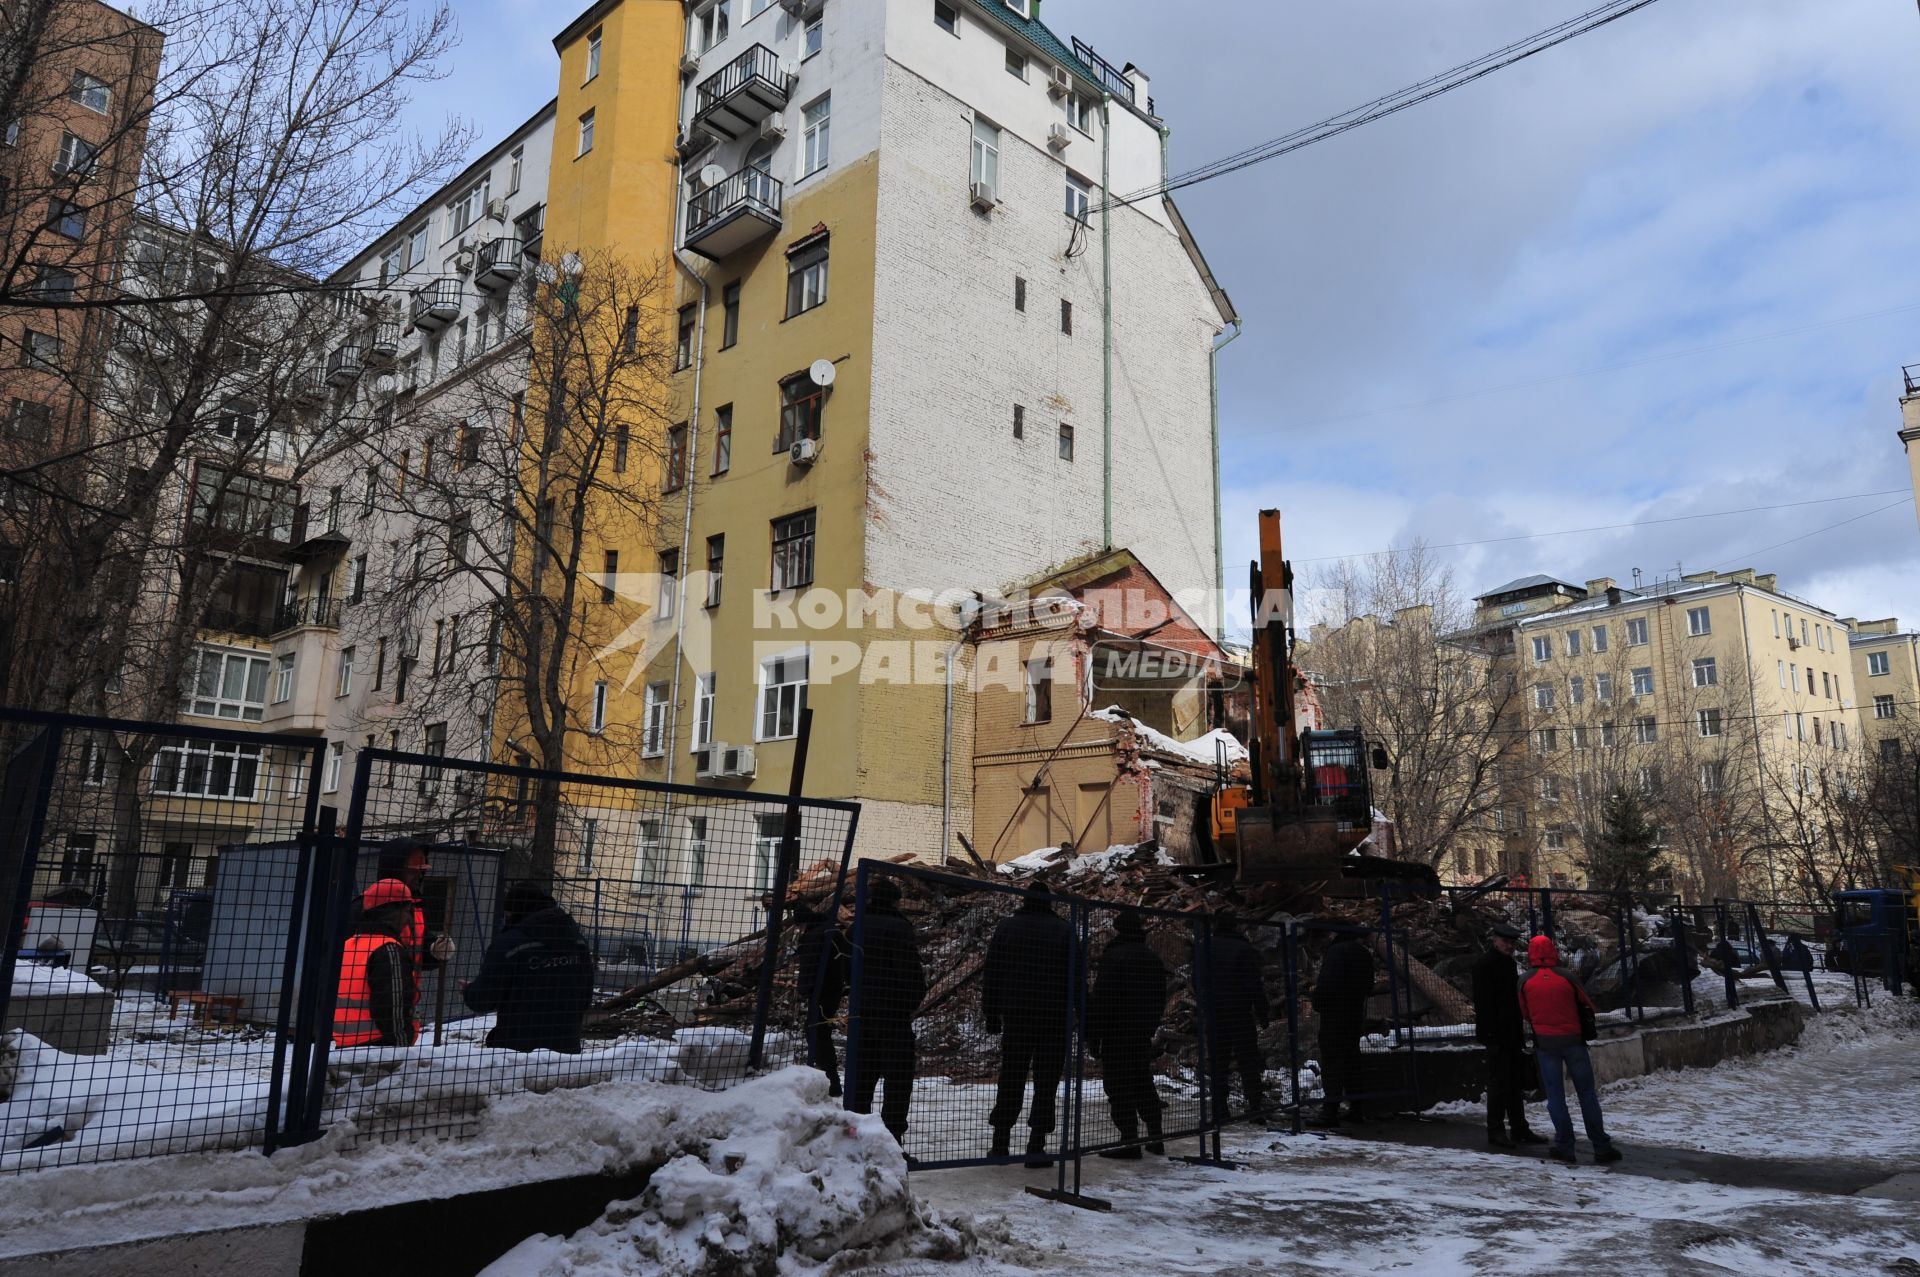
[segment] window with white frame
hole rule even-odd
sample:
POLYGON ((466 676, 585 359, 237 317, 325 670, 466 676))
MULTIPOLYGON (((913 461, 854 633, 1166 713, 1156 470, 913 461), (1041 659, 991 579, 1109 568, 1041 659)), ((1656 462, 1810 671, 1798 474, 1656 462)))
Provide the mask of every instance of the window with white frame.
POLYGON ((1603 749, 1615 748, 1617 744, 1617 736, 1616 725, 1610 721, 1600 723, 1599 740, 1599 746, 1603 749))
POLYGON ((1551 661, 1553 653, 1553 644, 1550 636, 1540 635, 1534 637, 1532 641, 1533 656, 1535 664, 1543 664, 1551 661))
POLYGON ((490 171, 448 206, 448 239, 455 238, 485 216, 486 206, 490 199, 491 177, 490 171))
POLYGON ((1568 679, 1569 691, 1569 704, 1577 706, 1585 703, 1585 679, 1580 676, 1573 676, 1568 679))
POLYGON ((1894 695, 1888 694, 1882 694, 1873 696, 1873 707, 1875 720, 1891 720, 1897 717, 1896 701, 1894 695))
POLYGON ((1823 625, 1815 624, 1814 629, 1817 650, 1823 651, 1827 651, 1826 633, 1826 629, 1823 625))
POLYGON ((803 108, 802 119, 801 178, 806 177, 827 167, 830 155, 830 125, 831 107, 830 94, 821 97, 803 108))
POLYGON ((1688 618, 1688 628, 1690 636, 1703 636, 1712 633, 1710 608, 1702 606, 1689 609, 1687 614, 1688 618))
POLYGON ((1650 716, 1634 718, 1634 736, 1636 743, 1645 744, 1657 743, 1658 737, 1658 720, 1650 716))
POLYGON ((1847 730, 1845 722, 1835 721, 1831 725, 1831 740, 1833 748, 1837 750, 1844 750, 1847 746, 1847 730))
POLYGON ((197 797, 250 802, 256 799, 261 777, 262 754, 260 747, 234 743, 175 740, 158 749, 153 764, 153 793, 166 796, 197 797))
POLYGON ((1084 225, 1090 220, 1091 200, 1091 184, 1068 173, 1066 180, 1065 197, 1065 214, 1070 220, 1084 225))
POLYGON ((1628 618, 1625 624, 1628 646, 1644 646, 1648 644, 1648 621, 1645 617, 1628 618))
POLYGON ((802 61, 821 53, 824 46, 824 17, 815 17, 804 26, 802 41, 802 61))
POLYGON ((714 720, 717 692, 717 672, 710 672, 699 676, 696 684, 694 725, 692 747, 697 750, 712 744, 714 734, 714 720))
POLYGON ((1024 18, 1031 18, 1031 0, 1003 0, 1006 7, 1024 18))
POLYGON ((1606 653, 1609 648, 1609 627, 1603 624, 1591 628, 1591 649, 1595 654, 1606 653))
POLYGON ((1533 699, 1535 709, 1550 711, 1555 707, 1555 693, 1552 684, 1542 683, 1534 686, 1534 694, 1533 699))
POLYGON ((340 650, 336 684, 336 697, 347 697, 353 692, 354 670, 356 647, 349 645, 340 650))
POLYGON ((646 757, 659 757, 666 752, 666 728, 667 710, 671 694, 670 683, 649 683, 645 688, 643 704, 643 731, 642 754, 646 757))
POLYGON ((1539 778, 1539 795, 1542 800, 1550 802, 1558 802, 1561 797, 1561 781, 1559 777, 1551 775, 1546 775, 1539 778))
POLYGON ((762 894, 771 888, 784 834, 785 816, 780 814, 763 814, 756 817, 756 828, 752 890, 762 894))
POLYGON ((1697 711, 1697 724, 1699 735, 1704 738, 1717 737, 1723 735, 1722 712, 1719 708, 1702 708, 1697 711))
POLYGON ((601 71, 603 40, 603 29, 595 29, 588 37, 585 81, 590 82, 597 78, 601 71))
POLYGON ((972 127, 970 179, 973 184, 997 192, 1001 138, 1001 130, 985 118, 976 116, 972 127))
POLYGON ((1632 691, 1635 696, 1650 696, 1654 694, 1655 687, 1652 667, 1641 667, 1632 670, 1632 691))
POLYGON ((1539 753, 1551 753, 1557 751, 1559 743, 1557 729, 1551 728, 1537 729, 1534 734, 1535 750, 1539 753))
POLYGON ((1783 659, 1777 662, 1777 669, 1778 683, 1780 688, 1785 689, 1789 688, 1787 669, 1787 664, 1783 659))
POLYGON ((1582 636, 1579 630, 1567 631, 1564 637, 1566 654, 1570 657, 1577 657, 1581 655, 1582 645, 1582 636))
POLYGON ((1544 848, 1549 851, 1564 851, 1567 847, 1566 827, 1559 825, 1548 826, 1544 833, 1544 848))
POLYGON ((687 865, 686 884, 689 890, 697 892, 705 886, 708 854, 708 838, 709 818, 705 816, 688 816, 686 834, 687 865))
POLYGON ((1079 132, 1091 136, 1093 121, 1098 105, 1092 97, 1078 93, 1070 92, 1063 98, 1063 109, 1069 124, 1079 132))
POLYGON ((525 166, 525 147, 515 149, 510 155, 507 191, 509 195, 517 194, 521 188, 525 166))
POLYGON ((1609 674, 1596 674, 1593 679, 1595 700, 1599 703, 1610 703, 1613 699, 1613 676, 1609 674))
POLYGON ((69 99, 96 113, 103 114, 108 112, 111 100, 111 89, 104 81, 83 71, 75 71, 68 92, 69 99))
POLYGON ((596 119, 595 111, 591 109, 579 116, 577 156, 584 156, 593 151, 596 119))
POLYGON ((1023 82, 1027 80, 1028 60, 1014 48, 1008 48, 1005 53, 1005 68, 1008 73, 1023 82))
POLYGON ((803 651, 766 660, 760 667, 760 702, 756 740, 767 741, 791 738, 797 733, 800 714, 806 707, 809 672, 809 655, 803 651))
POLYGON ((958 19, 957 12, 952 5, 945 3, 941 0, 934 0, 933 7, 935 24, 941 30, 951 35, 958 36, 958 19))
POLYGON ((1583 725, 1575 725, 1570 728, 1570 738, 1569 747, 1573 750, 1586 750, 1589 746, 1589 739, 1588 728, 1583 725))
POLYGON ((1712 794, 1722 792, 1725 788, 1725 764, 1718 762, 1701 764, 1699 768, 1699 785, 1702 792, 1712 794))
POLYGON ((664 849, 661 834, 661 823, 659 819, 643 818, 637 822, 636 881, 641 884, 650 886, 663 884, 665 878, 664 849))
POLYGON ((71 133, 64 133, 61 141, 54 169, 55 173, 76 177, 88 177, 93 170, 98 151, 95 145, 71 133))
POLYGON ((1717 685, 1717 663, 1714 657, 1696 659, 1692 661, 1693 686, 1697 688, 1712 687, 1717 685))
POLYGON ((191 668, 189 710, 192 715, 246 722, 260 722, 264 716, 270 662, 266 654, 213 647, 200 647, 197 651, 191 668))
POLYGON ((1890 674, 1890 655, 1885 652, 1870 652, 1868 656, 1868 672, 1870 676, 1878 677, 1890 674))
POLYGON ((1637 787, 1643 796, 1652 796, 1659 790, 1660 774, 1656 767, 1648 766, 1637 769, 1636 776, 1637 787))
POLYGON ((332 793, 339 791, 343 769, 344 753, 344 742, 334 741, 328 744, 323 771, 323 792, 332 793))
POLYGON ((1802 646, 1806 646, 1810 642, 1809 627, 1809 621, 1805 618, 1800 618, 1799 622, 1800 634, 1800 642, 1802 646))
POLYGON ((296 653, 283 653, 276 658, 275 675, 272 703, 277 705, 287 703, 292 697, 295 685, 296 653))
POLYGON ((589 732, 596 735, 604 733, 607 722, 607 712, 609 685, 605 680, 595 681, 592 702, 589 732))
POLYGON ((715 0, 694 13, 690 25, 690 48, 696 54, 703 54, 726 39, 729 29, 728 0, 715 0))

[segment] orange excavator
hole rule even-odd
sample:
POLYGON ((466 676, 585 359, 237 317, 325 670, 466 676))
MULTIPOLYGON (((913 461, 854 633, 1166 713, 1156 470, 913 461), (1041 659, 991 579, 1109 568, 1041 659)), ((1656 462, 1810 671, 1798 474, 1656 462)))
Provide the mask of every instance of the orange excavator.
POLYGON ((1259 560, 1251 565, 1253 670, 1249 784, 1218 784, 1212 806, 1212 837, 1217 860, 1233 865, 1239 883, 1292 882, 1333 895, 1372 893, 1365 880, 1396 879, 1437 894, 1439 878, 1430 865, 1367 855, 1358 850, 1373 830, 1371 771, 1388 767, 1385 750, 1368 744, 1359 729, 1306 730, 1298 723, 1294 661, 1294 573, 1283 555, 1280 511, 1260 512, 1259 560))

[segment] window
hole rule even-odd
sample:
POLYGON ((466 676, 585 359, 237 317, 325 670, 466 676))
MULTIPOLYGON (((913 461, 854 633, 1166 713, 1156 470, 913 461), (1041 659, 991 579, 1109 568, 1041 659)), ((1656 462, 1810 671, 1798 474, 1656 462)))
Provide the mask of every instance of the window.
POLYGON ((1026 309, 1027 289, 1027 282, 1024 277, 1016 276, 1014 291, 1014 305, 1017 313, 1025 313, 1026 309))
POLYGON ((1024 439, 1024 429, 1025 411, 1024 406, 1015 404, 1013 410, 1013 437, 1017 440, 1024 439))
POLYGON ((1697 688, 1712 687, 1717 685, 1717 665, 1714 658, 1702 658, 1692 661, 1693 686, 1697 688))
POLYGON ((775 864, 779 857, 784 839, 784 816, 775 814, 757 816, 756 821, 755 855, 753 877, 753 891, 764 892, 771 888, 775 874, 775 864))
POLYGON ((1770 614, 1773 632, 1776 638, 1782 637, 1780 615, 1777 610, 1770 610, 1770 614))
POLYGON ((358 603, 364 600, 369 560, 369 555, 363 554, 354 558, 350 570, 348 603, 358 603))
POLYGON ((1005 68, 1007 72, 1023 82, 1027 80, 1027 59, 1022 55, 1012 48, 1007 48, 1005 55, 1005 68))
POLYGON ((1551 728, 1537 729, 1534 734, 1535 750, 1539 753, 1549 753, 1556 752, 1558 748, 1558 738, 1557 729, 1551 728))
POLYGON ((77 280, 73 272, 59 267, 41 266, 36 271, 30 295, 53 301, 62 302, 71 301, 76 288, 77 280))
POLYGON ((1609 648, 1609 629, 1605 624, 1591 628, 1591 649, 1595 654, 1606 653, 1609 648))
POLYGON ((1901 757, 1901 742, 1896 738, 1890 738, 1879 741, 1879 751, 1881 760, 1888 763, 1898 762, 1901 757))
POLYGON ((62 363, 62 342, 58 337, 34 331, 28 329, 23 335, 21 343, 21 366, 48 371, 56 371, 62 363))
POLYGON ((189 710, 192 715, 247 722, 260 722, 264 714, 270 660, 263 654, 208 647, 198 649, 191 666, 189 710))
POLYGON ((729 404, 716 408, 715 425, 713 475, 718 476, 728 472, 730 464, 733 407, 729 404))
POLYGON ((98 149, 92 144, 70 133, 63 134, 54 168, 55 173, 81 178, 91 175, 98 149))
POLYGON ((827 300, 828 288, 829 245, 825 242, 821 242, 790 253, 786 317, 791 318, 822 305, 827 300))
POLYGON ((692 747, 697 750, 711 744, 713 740, 713 729, 717 687, 717 673, 710 672, 699 677, 696 683, 694 724, 692 747))
POLYGON ((690 305, 680 309, 678 317, 676 352, 674 367, 675 371, 683 370, 691 367, 694 358, 696 339, 696 308, 690 305))
POLYGON ((706 608, 718 607, 722 599, 722 585, 724 572, 725 534, 718 534, 707 538, 707 549, 706 562, 708 575, 705 602, 706 608))
POLYGON ((1636 785, 1642 795, 1651 796, 1655 794, 1659 788, 1660 777, 1658 769, 1654 767, 1643 767, 1636 770, 1636 785))
POLYGON ((344 742, 334 741, 328 744, 323 771, 322 791, 328 793, 337 792, 340 787, 344 756, 344 742))
POLYGON ((1588 730, 1585 725, 1575 725, 1570 728, 1570 748, 1574 750, 1584 750, 1589 747, 1588 730))
POLYGON ((1074 460, 1074 429, 1072 425, 1065 423, 1060 423, 1058 430, 1058 454, 1060 459, 1070 462, 1074 460))
POLYGON ((687 816, 687 843, 688 861, 686 885, 690 891, 697 892, 704 888, 708 848, 708 816, 687 816))
POLYGON ((52 410, 50 405, 33 401, 13 399, 8 416, 8 430, 13 437, 30 442, 45 443, 52 441, 52 410))
POLYGON ((1544 664, 1551 661, 1553 653, 1553 645, 1550 636, 1534 636, 1532 641, 1533 659, 1536 664, 1544 664))
POLYGON ((1802 646, 1806 646, 1809 642, 1809 621, 1805 618, 1801 618, 1799 622, 1800 630, 1800 642, 1802 646))
POLYGON ((1060 316, 1061 332, 1065 335, 1071 336, 1073 332, 1073 307, 1071 301, 1063 298, 1061 302, 1060 316))
POLYGON ((1643 646, 1648 644, 1648 622, 1645 617, 1631 618, 1626 621, 1626 633, 1629 646, 1643 646))
POLYGON ((1817 624, 1814 628, 1816 643, 1816 647, 1821 651, 1827 651, 1826 634, 1826 627, 1817 624))
POLYGON ((1569 703, 1576 706, 1584 704, 1585 698, 1585 679, 1579 676, 1569 677, 1569 703))
POLYGON ((109 110, 111 93, 107 83, 83 71, 75 71, 68 93, 69 99, 97 113, 104 114, 109 110))
POLYGON ((1544 848, 1549 851, 1564 851, 1567 846, 1566 832, 1564 826, 1555 825, 1547 828, 1544 834, 1544 848))
POLYGON ((774 591, 810 586, 813 580, 815 551, 815 511, 809 510, 772 521, 772 564, 771 587, 774 591))
POLYGON ((616 586, 619 569, 619 554, 617 550, 605 550, 604 555, 604 567, 601 584, 601 603, 610 604, 616 600, 617 594, 616 586))
POLYGON ((1065 213, 1070 220, 1084 225, 1090 220, 1091 190, 1090 184, 1069 174, 1066 179, 1065 196, 1065 213))
POLYGON ((594 687, 589 732, 595 735, 603 734, 607 723, 607 709, 609 685, 605 680, 595 682, 594 687))
POLYGON ((1004 0, 1006 7, 1025 18, 1031 18, 1031 0, 1004 0))
POLYGON ((669 683, 651 683, 644 688, 642 754, 646 757, 657 757, 664 754, 666 747, 666 718, 671 689, 669 683))
POLYGON ((1725 763, 1707 763, 1699 766, 1699 786, 1702 792, 1711 794, 1722 792, 1725 787, 1725 763))
POLYGON ((259 746, 178 740, 162 747, 156 754, 153 766, 153 791, 160 795, 255 801, 260 777, 261 753, 259 746))
POLYGON ((1540 777, 1539 784, 1539 795, 1542 800, 1553 802, 1559 801, 1561 797, 1561 779, 1556 776, 1548 775, 1540 777))
POLYGON ((659 588, 656 620, 667 620, 673 616, 677 606, 680 570, 680 558, 678 549, 662 551, 659 558, 659 588))
POLYGON ((1653 672, 1650 667, 1643 667, 1632 670, 1632 688, 1634 696, 1650 696, 1654 694, 1654 683, 1653 672))
POLYGON ((1564 637, 1566 654, 1570 657, 1577 657, 1581 654, 1582 638, 1580 631, 1568 631, 1564 637))
POLYGON ((1711 633, 1711 619, 1709 607, 1695 607, 1688 610, 1688 619, 1689 635, 1694 636, 1703 636, 1711 633))
POLYGON ((781 382, 781 406, 780 427, 776 438, 775 453, 787 451, 796 441, 803 439, 819 440, 822 432, 821 416, 824 399, 824 389, 814 384, 807 373, 798 373, 781 382))
POLYGON ((1783 689, 1789 688, 1787 669, 1787 664, 1783 661, 1777 661, 1777 675, 1779 687, 1783 689))
POLYGON ((1822 695, 1830 700, 1833 696, 1830 675, 1826 670, 1821 672, 1822 695))
POLYGON ((1806 669, 1808 695, 1813 695, 1815 691, 1815 671, 1811 666, 1806 669))
POLYGON ((1696 714, 1699 735, 1704 738, 1718 737, 1722 735, 1722 711, 1717 708, 1701 708, 1696 714))
POLYGON ((668 454, 664 475, 663 492, 670 493, 676 491, 685 484, 687 468, 688 428, 685 424, 671 427, 668 432, 668 454))
POLYGON ((77 204, 57 198, 50 201, 50 211, 47 225, 61 235, 71 239, 80 239, 85 236, 88 217, 86 210, 77 204))
POLYGON ((525 152, 523 147, 514 149, 510 156, 507 190, 508 195, 517 194, 521 188, 525 164, 525 152))
POLYGON ((1553 710, 1555 703, 1555 694, 1553 685, 1542 683, 1534 686, 1534 707, 1538 710, 1553 710))
POLYGON ((821 52, 824 44, 824 26, 822 18, 816 17, 805 26, 803 33, 803 61, 821 52))
POLYGON ((1890 658, 1887 652, 1873 652, 1868 654, 1868 671, 1870 676, 1887 676, 1890 672, 1890 658))
POLYGON ((1845 749, 1847 744, 1846 725, 1842 722, 1836 721, 1831 724, 1831 739, 1833 747, 1837 750, 1845 749))
POLYGON ((951 35, 958 36, 957 23, 957 14, 953 6, 939 0, 935 0, 933 7, 934 20, 937 27, 951 35))
POLYGON ((1025 662, 1025 723, 1031 725, 1051 722, 1054 667, 1051 656, 1036 656, 1025 662))
POLYGON ((455 238, 486 215, 486 207, 491 197, 491 171, 448 206, 448 239, 455 238))
POLYGON ((376 640, 375 653, 375 663, 373 669, 372 690, 383 690, 386 664, 387 639, 383 637, 376 640))
POLYGON ((621 425, 615 429, 612 469, 614 474, 625 474, 628 464, 631 438, 629 426, 621 425))
POLYGON ((721 350, 729 349, 738 343, 738 339, 742 284, 737 281, 726 286, 723 290, 723 317, 721 350))
POLYGON ((1897 717, 1897 713, 1895 697, 1890 694, 1874 695, 1873 702, 1874 717, 1878 720, 1891 720, 1897 717))
POLYGON ((583 157, 591 152, 594 144, 595 122, 595 111, 589 110, 579 117, 579 127, 577 157, 583 157))
POLYGON ((789 738, 797 734, 799 718, 806 705, 809 658, 805 652, 768 660, 762 664, 758 740, 765 741, 789 738))
POLYGON ((1596 702, 1604 704, 1613 702, 1613 678, 1611 674, 1596 674, 1594 678, 1594 690, 1596 702))
POLYGON ((1617 743, 1616 725, 1611 721, 1600 724, 1599 744, 1601 748, 1606 749, 1614 748, 1617 743))
POLYGON ((976 116, 972 127, 970 182, 998 192, 998 172, 1001 138, 1001 130, 986 119, 976 116))
POLYGON ((690 34, 693 52, 697 54, 706 52, 726 39, 729 29, 728 0, 717 0, 693 16, 690 34))
POLYGON ((802 109, 802 168, 800 176, 804 178, 825 168, 829 161, 830 115, 830 95, 825 95, 802 109))
POLYGON ((603 30, 595 29, 588 37, 586 72, 585 81, 590 82, 600 76, 603 42, 603 30))
POLYGON ((352 691, 355 655, 356 649, 351 645, 341 649, 337 671, 336 688, 336 697, 344 697, 350 695, 352 691))
POLYGON ((295 683, 296 653, 285 653, 276 657, 274 687, 272 703, 277 705, 285 703, 290 700, 293 694, 295 683))
POLYGON ((1093 117, 1096 109, 1095 100, 1085 95, 1076 93, 1068 93, 1063 100, 1063 110, 1070 125, 1083 134, 1091 135, 1093 117))
POLYGON ((1656 719, 1650 716, 1644 716, 1635 718, 1633 725, 1635 741, 1642 744, 1656 743, 1658 738, 1658 724, 1656 719))

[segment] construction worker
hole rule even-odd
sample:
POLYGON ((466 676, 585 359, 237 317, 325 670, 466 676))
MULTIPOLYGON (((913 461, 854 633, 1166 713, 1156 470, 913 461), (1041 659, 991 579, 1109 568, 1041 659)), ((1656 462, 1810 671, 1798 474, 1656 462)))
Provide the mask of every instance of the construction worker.
POLYGON ((344 946, 332 1033, 337 1047, 380 1046, 411 1047, 418 1038, 418 1026, 414 1011, 417 983, 411 948, 405 939, 415 904, 412 895, 398 879, 381 879, 361 894, 358 918, 344 946))
POLYGON ((857 1052, 848 1109, 870 1114, 876 1086, 885 1085, 881 1113, 884 1126, 903 1144, 917 1067, 916 1040, 911 1026, 927 989, 913 924, 900 912, 901 890, 896 881, 881 877, 870 886, 862 925, 858 991, 859 1021, 855 1028, 857 1052))
POLYGON ((1346 1100, 1353 1120, 1363 1120, 1360 1102, 1362 1059, 1360 1042, 1364 1029, 1367 1002, 1372 993, 1374 981, 1373 957, 1359 935, 1343 932, 1324 953, 1310 998, 1320 1020, 1319 1043, 1323 1088, 1323 1119, 1327 1126, 1339 1126, 1341 1101, 1346 1100))
POLYGON ((1522 934, 1513 924, 1502 921, 1492 925, 1488 951, 1473 964, 1471 975, 1477 1038, 1484 1048, 1487 1074, 1486 1110, 1489 1145, 1501 1148, 1545 1144, 1546 1139, 1531 1130, 1525 1115, 1524 1092, 1531 1077, 1525 1049, 1525 1034, 1518 998, 1518 971, 1514 953, 1522 934))
POLYGON ((1144 1123, 1147 1153, 1164 1154, 1160 1103, 1152 1074, 1152 1041, 1165 1013, 1167 971, 1148 943, 1141 915, 1123 911, 1115 921, 1115 936, 1103 952, 1089 1003, 1087 1035, 1089 1053, 1101 1061, 1104 1091, 1122 1144, 1099 1155, 1135 1161, 1143 1155, 1138 1135, 1144 1123))
POLYGON ((1232 1072, 1238 1066, 1249 1117, 1264 1109, 1264 1058, 1259 1045, 1258 1033, 1272 1020, 1259 953, 1243 935, 1236 919, 1222 915, 1213 921, 1208 969, 1212 1016, 1211 1079, 1216 1121, 1223 1126, 1230 1120, 1229 1102, 1232 1072))
POLYGON ((1056 1106, 1066 1059, 1074 938, 1072 925, 1052 910, 1052 893, 1043 883, 1029 888, 1021 907, 998 925, 987 949, 982 997, 983 1022, 988 1033, 1002 1036, 1002 1047, 995 1102, 988 1118, 992 1133, 989 1157, 1009 1157, 1012 1127, 1022 1108, 1029 1076, 1033 1084, 1025 1165, 1033 1170, 1052 1164, 1046 1145, 1056 1123, 1056 1106))
MULTIPOLYGON (((431 867, 427 846, 417 839, 402 837, 385 842, 377 848, 377 880, 373 887, 389 884, 381 898, 389 897, 395 888, 404 891, 407 904, 400 939, 407 949, 409 961, 409 1006, 417 1007, 421 994, 420 972, 438 968, 453 956, 455 947, 451 937, 441 933, 429 933, 420 894, 431 867)), ((358 907, 362 914, 367 908, 364 894, 358 907)))
POLYGON ((850 960, 850 946, 831 905, 817 911, 804 902, 794 902, 793 911, 802 928, 797 951, 798 990, 803 1008, 811 1063, 829 1078, 829 1096, 840 1096, 843 1092, 832 1026, 839 1013, 845 992, 850 960))
POLYGON ((592 1001, 596 967, 590 945, 569 913, 538 883, 525 882, 512 884, 503 898, 503 928, 486 951, 478 975, 462 990, 465 1002, 474 1012, 495 1014, 495 1024, 486 1037, 486 1046, 526 1052, 544 1050, 579 1055, 583 1046, 583 1018, 592 1001))

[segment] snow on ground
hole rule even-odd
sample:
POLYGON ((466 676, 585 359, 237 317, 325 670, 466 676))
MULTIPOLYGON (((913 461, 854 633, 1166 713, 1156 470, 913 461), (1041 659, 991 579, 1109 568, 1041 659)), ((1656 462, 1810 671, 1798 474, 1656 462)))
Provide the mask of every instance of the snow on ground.
POLYGON ((91 995, 105 992, 105 988, 83 972, 30 960, 17 961, 10 983, 10 997, 91 995))

